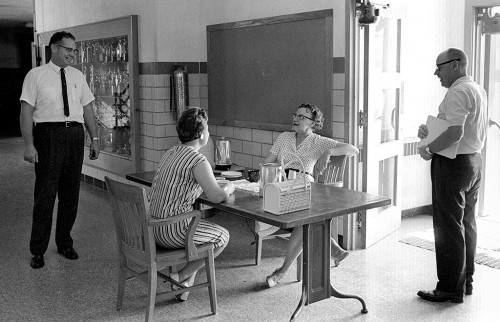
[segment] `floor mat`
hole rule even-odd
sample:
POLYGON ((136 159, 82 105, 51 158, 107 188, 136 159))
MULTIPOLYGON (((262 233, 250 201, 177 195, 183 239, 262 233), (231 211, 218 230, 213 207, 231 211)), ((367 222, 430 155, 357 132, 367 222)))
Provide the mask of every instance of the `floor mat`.
MULTIPOLYGON (((490 249, 490 250, 477 247, 475 262, 478 264, 485 265, 496 269, 500 269, 500 253, 497 248, 496 250, 490 249)), ((433 240, 431 240, 417 236, 410 236, 403 239, 399 241, 402 243, 432 251, 436 250, 435 249, 433 240)))

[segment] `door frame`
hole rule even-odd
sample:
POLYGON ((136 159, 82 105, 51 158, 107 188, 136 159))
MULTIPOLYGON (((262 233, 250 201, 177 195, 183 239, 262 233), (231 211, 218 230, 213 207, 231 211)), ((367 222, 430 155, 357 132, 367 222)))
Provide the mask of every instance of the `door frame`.
MULTIPOLYGON (((359 132, 360 118, 358 111, 362 96, 360 92, 361 86, 359 78, 355 76, 359 74, 361 66, 360 61, 362 57, 360 50, 360 32, 363 32, 360 27, 357 21, 355 1, 346 0, 346 51, 345 55, 346 59, 345 66, 345 108, 346 122, 351 125, 346 128, 345 137, 348 138, 348 142, 357 146, 362 150, 359 132)), ((363 227, 365 214, 364 212, 358 212, 345 217, 343 223, 343 246, 347 249, 357 249, 366 247, 362 241, 361 236, 365 227, 363 227)), ((358 190, 363 190, 364 183, 363 172, 363 162, 361 155, 355 158, 351 158, 346 175, 350 180, 347 188, 358 190)), ((397 162, 401 162, 402 150, 397 162)))
MULTIPOLYGON (((478 17, 478 13, 480 9, 495 7, 500 7, 500 1, 496 4, 492 4, 481 6, 472 6, 473 18, 471 46, 472 51, 471 64, 471 74, 474 80, 484 88, 487 94, 489 103, 491 100, 492 85, 490 81, 491 43, 491 35, 486 35, 483 37, 478 26, 479 21, 478 17)), ((487 140, 485 145, 481 152, 483 164, 482 176, 483 180, 479 190, 479 201, 477 207, 477 216, 485 216, 486 187, 485 180, 487 176, 488 166, 486 163, 488 152, 487 145, 488 147, 487 140)), ((488 104, 488 119, 490 119, 490 109, 495 108, 488 104)))

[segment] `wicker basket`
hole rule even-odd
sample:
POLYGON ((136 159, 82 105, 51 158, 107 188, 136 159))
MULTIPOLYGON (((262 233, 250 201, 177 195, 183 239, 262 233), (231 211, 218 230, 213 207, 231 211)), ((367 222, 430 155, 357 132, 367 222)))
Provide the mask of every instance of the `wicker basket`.
MULTIPOLYGON (((296 179, 279 182, 269 183, 264 186, 263 199, 263 210, 278 215, 310 208, 311 202, 311 186, 304 173, 302 176, 298 176, 296 179)), ((303 172, 304 170, 303 163, 297 155, 293 154, 300 162, 303 172)), ((284 172, 285 166, 282 166, 283 176, 285 178, 284 172)))

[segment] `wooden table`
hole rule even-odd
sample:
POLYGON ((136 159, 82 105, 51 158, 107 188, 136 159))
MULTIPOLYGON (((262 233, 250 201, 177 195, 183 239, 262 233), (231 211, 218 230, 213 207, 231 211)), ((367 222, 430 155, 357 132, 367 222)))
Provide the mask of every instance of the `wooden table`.
MULTIPOLYGON (((322 184, 313 183, 311 209, 280 215, 276 215, 263 211, 263 201, 259 196, 237 190, 228 200, 222 203, 212 203, 203 193, 196 201, 226 212, 277 226, 283 229, 291 228, 303 225, 303 280, 302 295, 299 303, 290 320, 294 320, 304 306, 330 297, 358 299, 362 305, 362 313, 368 313, 365 302, 359 295, 345 294, 338 291, 330 284, 330 253, 331 249, 330 238, 330 223, 333 218, 356 212, 388 205, 392 202, 389 198, 322 184)), ((127 174, 126 178, 132 181, 151 186, 155 171, 150 172, 127 174)))

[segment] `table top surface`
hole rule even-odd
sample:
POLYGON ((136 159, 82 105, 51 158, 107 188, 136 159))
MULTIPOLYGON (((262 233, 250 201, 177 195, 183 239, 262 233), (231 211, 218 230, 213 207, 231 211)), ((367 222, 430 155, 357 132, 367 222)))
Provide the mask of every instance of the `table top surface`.
MULTIPOLYGON (((230 197, 227 201, 220 203, 211 202, 203 193, 197 200, 198 202, 226 212, 245 217, 250 219, 257 220, 283 228, 290 228, 321 221, 348 214, 369 209, 390 205, 391 199, 387 197, 370 194, 363 192, 316 183, 312 183, 311 206, 309 209, 278 215, 263 211, 263 199, 257 195, 237 190, 230 197)), ((135 173, 125 176, 129 180, 143 184, 147 186, 151 186, 156 171, 149 171, 147 172, 135 173)))

